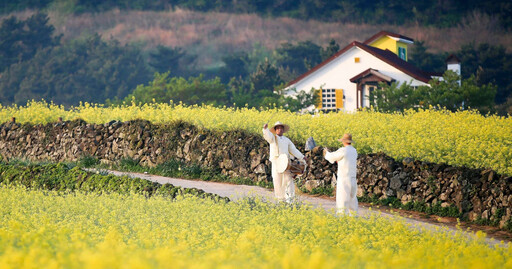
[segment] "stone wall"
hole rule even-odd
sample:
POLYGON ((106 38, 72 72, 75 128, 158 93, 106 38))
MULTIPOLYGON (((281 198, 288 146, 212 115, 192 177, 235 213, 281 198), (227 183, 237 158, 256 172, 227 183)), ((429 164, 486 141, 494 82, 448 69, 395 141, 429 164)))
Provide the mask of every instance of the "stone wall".
MULTIPOLYGON (((256 182, 263 181, 271 181, 270 166, 268 159, 268 144, 262 137, 241 131, 218 132, 197 128, 181 121, 166 125, 155 125, 141 120, 126 122, 113 121, 105 124, 88 124, 80 120, 42 125, 19 124, 11 122, 0 125, 0 154, 3 160, 18 158, 42 161, 76 161, 85 156, 94 156, 104 163, 113 163, 125 158, 137 160, 143 165, 154 166, 171 159, 177 159, 217 169, 223 174, 233 177, 246 177, 256 182)), ((505 226, 512 216, 512 178, 496 174, 493 170, 473 169, 421 162, 406 158, 399 162, 384 154, 359 155, 358 162, 358 196, 367 195, 381 199, 395 197, 403 203, 412 202, 423 202, 430 206, 439 204, 443 207, 455 206, 467 218, 471 220, 483 219, 500 223, 501 228, 505 226)), ((302 180, 308 190, 325 186, 336 186, 336 166, 327 162, 322 155, 323 147, 317 147, 305 154, 308 158, 308 168, 302 180)), ((297 147, 304 153, 304 144, 298 142, 297 147)))

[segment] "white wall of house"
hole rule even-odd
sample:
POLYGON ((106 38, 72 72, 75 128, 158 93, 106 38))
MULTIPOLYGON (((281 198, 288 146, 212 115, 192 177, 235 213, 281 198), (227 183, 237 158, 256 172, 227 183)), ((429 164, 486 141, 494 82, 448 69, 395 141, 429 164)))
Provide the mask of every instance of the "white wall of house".
MULTIPOLYGON (((349 82, 351 78, 370 68, 376 69, 381 73, 390 77, 401 83, 405 82, 410 83, 414 86, 428 85, 415 79, 356 46, 355 46, 303 79, 294 84, 289 86, 288 89, 296 88, 297 92, 302 91, 308 91, 312 88, 319 89, 321 88, 326 89, 343 89, 345 97, 344 102, 344 110, 348 112, 357 110, 356 83, 349 82), (359 62, 355 62, 355 57, 359 57, 359 62)), ((363 99, 365 106, 369 106, 369 101, 363 99)))
POLYGON ((459 75, 461 74, 461 67, 460 63, 450 63, 452 64, 447 64, 447 70, 451 70, 453 71, 459 75))

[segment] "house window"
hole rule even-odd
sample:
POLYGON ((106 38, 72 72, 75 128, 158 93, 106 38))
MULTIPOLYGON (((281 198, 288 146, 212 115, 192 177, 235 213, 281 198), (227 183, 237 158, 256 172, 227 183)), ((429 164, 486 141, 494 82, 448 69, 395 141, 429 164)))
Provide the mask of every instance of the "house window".
POLYGON ((401 59, 406 60, 406 49, 401 47, 398 47, 398 55, 401 59))
POLYGON ((334 110, 343 108, 343 98, 344 100, 343 90, 339 89, 321 89, 321 103, 319 107, 320 108, 326 110, 334 110))
POLYGON ((322 89, 322 107, 326 109, 330 109, 335 108, 335 89, 322 89))

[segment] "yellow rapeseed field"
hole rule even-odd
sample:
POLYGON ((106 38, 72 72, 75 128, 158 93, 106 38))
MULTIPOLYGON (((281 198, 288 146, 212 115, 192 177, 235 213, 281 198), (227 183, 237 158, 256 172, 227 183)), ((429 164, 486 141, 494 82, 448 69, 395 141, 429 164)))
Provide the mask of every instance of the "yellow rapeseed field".
POLYGON ((210 200, 191 197, 180 197, 174 202, 166 198, 156 196, 148 199, 141 195, 99 194, 70 193, 66 195, 59 195, 54 192, 0 186, 0 268, 255 268, 474 268, 512 268, 512 248, 503 244, 492 246, 487 244, 482 233, 467 237, 460 232, 450 233, 445 230, 427 231, 411 228, 400 219, 392 220, 380 217, 338 217, 321 209, 270 204, 257 201, 246 200, 241 202, 217 203, 210 200))
POLYGON ((209 106, 186 106, 179 104, 147 104, 143 105, 127 104, 114 107, 107 107, 87 103, 67 109, 61 106, 33 101, 24 106, 0 107, 0 121, 5 122, 16 116, 17 121, 42 124, 57 121, 60 116, 65 120, 73 120, 79 118, 91 123, 103 123, 115 120, 125 121, 137 119, 144 119, 156 123, 164 123, 177 120, 187 121, 197 126, 214 130, 224 130, 241 129, 257 134, 261 134, 261 126, 268 121, 269 125, 278 120, 292 126, 288 136, 297 141, 305 142, 308 137, 313 137, 318 145, 333 147, 341 146, 336 140, 345 132, 352 132, 356 147, 360 153, 383 152, 399 160, 408 157, 424 161, 476 168, 491 168, 503 174, 512 175, 512 117, 483 116, 473 111, 452 112, 433 109, 390 114, 367 111, 355 113, 334 113, 310 115, 302 115, 278 109, 263 110, 244 108, 239 109, 229 108, 217 108, 209 106))

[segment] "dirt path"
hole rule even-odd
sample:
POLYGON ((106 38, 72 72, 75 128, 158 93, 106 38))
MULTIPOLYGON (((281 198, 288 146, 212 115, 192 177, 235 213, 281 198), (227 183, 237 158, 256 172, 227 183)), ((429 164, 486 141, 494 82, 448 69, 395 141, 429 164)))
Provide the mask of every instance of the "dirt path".
MULTIPOLYGON (((206 192, 216 194, 224 197, 228 197, 232 200, 236 201, 245 197, 258 197, 263 198, 268 201, 275 201, 272 190, 256 186, 240 185, 225 183, 180 179, 142 173, 124 172, 105 170, 101 170, 118 176, 125 175, 144 179, 162 184, 170 183, 175 186, 200 189, 206 192)), ((359 212, 359 216, 368 216, 372 214, 379 214, 384 217, 395 218, 397 214, 401 215, 409 223, 416 228, 436 230, 440 227, 446 227, 450 233, 456 231, 457 220, 453 218, 430 216, 417 212, 393 209, 385 207, 372 207, 368 204, 360 203, 359 212)), ((511 234, 492 227, 473 225, 465 223, 459 223, 464 230, 476 231, 480 230, 487 233, 487 239, 490 244, 498 244, 502 241, 509 245, 512 237, 511 234)), ((310 204, 314 207, 329 210, 335 209, 335 198, 329 197, 321 197, 313 196, 301 193, 297 193, 297 197, 300 202, 310 204)), ((467 232, 468 236, 471 236, 472 232, 467 232)))

